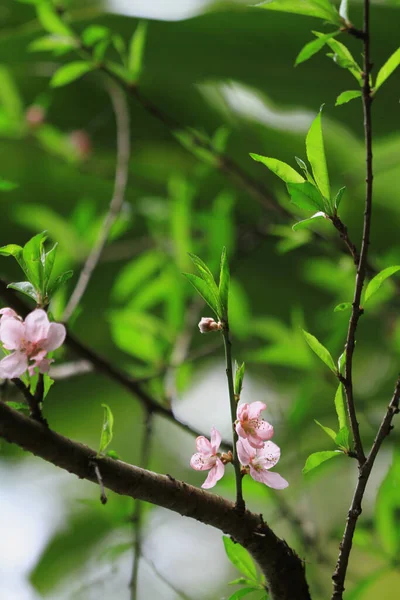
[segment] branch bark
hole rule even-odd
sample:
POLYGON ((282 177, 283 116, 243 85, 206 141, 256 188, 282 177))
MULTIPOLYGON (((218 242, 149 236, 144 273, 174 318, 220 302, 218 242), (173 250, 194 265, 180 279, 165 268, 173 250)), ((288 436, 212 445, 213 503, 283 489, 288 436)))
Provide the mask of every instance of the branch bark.
MULTIPOLYGON (((104 486, 114 492, 166 508, 214 527, 231 536, 250 552, 259 565, 267 580, 271 600, 310 600, 310 595, 305 576, 304 564, 284 540, 277 537, 260 516, 247 511, 241 514, 236 511, 234 504, 218 496, 176 480, 169 476, 157 474, 123 462, 105 457, 97 460, 104 486)), ((93 449, 73 441, 45 427, 32 419, 26 417, 0 402, 0 437, 83 479, 99 484, 92 465, 97 453, 93 449)))

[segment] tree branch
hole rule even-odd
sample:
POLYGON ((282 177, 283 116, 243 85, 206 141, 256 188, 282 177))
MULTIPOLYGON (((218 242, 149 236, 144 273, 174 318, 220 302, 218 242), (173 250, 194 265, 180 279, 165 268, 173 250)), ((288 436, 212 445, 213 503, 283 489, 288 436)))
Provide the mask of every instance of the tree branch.
MULTIPOLYGON (((104 486, 116 493, 155 504, 219 529, 232 537, 250 552, 259 565, 267 580, 271 600, 311 600, 305 576, 304 565, 295 552, 266 525, 260 516, 247 511, 241 514, 236 511, 234 504, 218 496, 176 480, 171 477, 154 473, 120 461, 105 457, 97 460, 99 465, 104 486)), ((98 483, 92 464, 97 452, 88 447, 73 441, 43 426, 37 422, 0 403, 0 437, 83 479, 98 483)))

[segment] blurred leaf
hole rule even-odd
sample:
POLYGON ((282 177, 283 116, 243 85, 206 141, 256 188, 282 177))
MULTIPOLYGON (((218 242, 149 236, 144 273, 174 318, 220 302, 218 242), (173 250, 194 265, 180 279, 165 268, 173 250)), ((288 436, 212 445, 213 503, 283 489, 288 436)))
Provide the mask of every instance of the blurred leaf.
POLYGON ((307 219, 305 219, 296 223, 292 226, 293 231, 296 231, 303 228, 306 228, 317 220, 321 218, 326 218, 325 212, 319 211, 307 219))
POLYGON ((314 420, 315 422, 333 441, 335 441, 337 436, 336 432, 331 429, 331 428, 324 426, 318 421, 315 418, 314 420))
POLYGON ((298 55, 295 62, 295 66, 309 59, 325 46, 326 41, 340 33, 339 31, 335 31, 328 34, 326 34, 321 37, 306 44, 302 49, 298 55))
POLYGON ((334 311, 335 312, 340 312, 348 310, 352 308, 352 303, 350 302, 344 302, 335 306, 334 311))
POLYGON ((324 200, 317 188, 307 181, 302 183, 288 183, 287 188, 291 198, 291 202, 297 206, 307 210, 312 210, 319 209, 319 212, 325 212, 326 211, 324 200))
POLYGON ((186 273, 182 273, 190 282, 199 294, 216 314, 219 319, 220 313, 220 309, 219 304, 214 295, 210 290, 209 286, 204 280, 197 276, 192 274, 186 273))
POLYGON ((247 587, 239 590, 233 593, 229 598, 229 600, 239 600, 244 597, 259 589, 261 589, 257 587, 247 587))
POLYGON ((381 68, 378 72, 375 85, 373 91, 374 94, 394 71, 400 64, 400 46, 389 58, 381 68))
POLYGON ((67 282, 73 275, 73 272, 74 271, 70 270, 63 273, 55 279, 55 280, 48 290, 48 295, 51 296, 55 294, 63 284, 67 282))
POLYGON ((210 140, 196 130, 175 130, 173 133, 174 137, 179 141, 182 146, 191 152, 200 160, 208 165, 216 167, 218 163, 218 157, 208 147, 210 140), (204 146, 198 142, 203 139, 204 143, 204 146))
POLYGON ((300 174, 287 164, 279 160, 272 158, 262 156, 254 153, 249 153, 252 159, 263 164, 287 184, 301 184, 304 182, 304 178, 300 174))
POLYGON ((53 76, 49 84, 53 87, 60 87, 68 84, 81 77, 94 69, 92 63, 85 61, 75 61, 67 64, 59 68, 53 76))
POLYGON ((346 450, 350 450, 350 432, 347 426, 343 426, 339 431, 336 436, 335 441, 338 446, 346 450))
POLYGON ((251 585, 255 582, 251 580, 244 577, 240 577, 236 579, 229 582, 229 585, 251 585))
POLYGON ((143 67, 144 50, 146 41, 148 24, 147 21, 139 21, 139 22, 132 36, 129 47, 128 68, 132 81, 136 82, 139 80, 143 67))
POLYGON ((54 51, 56 55, 63 54, 78 47, 77 40, 72 37, 56 35, 48 35, 36 39, 28 45, 28 51, 33 52, 54 51))
POLYGON ((384 281, 391 276, 400 270, 400 264, 395 266, 387 267, 375 276, 368 284, 365 293, 364 300, 363 304, 365 305, 372 295, 376 293, 381 286, 384 281))
POLYGON ((337 414, 339 426, 339 431, 348 426, 347 425, 347 411, 345 399, 344 395, 343 384, 340 383, 337 389, 334 402, 335 404, 335 409, 337 414))
POLYGON ((316 337, 304 330, 303 329, 303 333, 307 343, 309 346, 318 357, 336 374, 337 372, 336 366, 330 353, 318 340, 316 337))
POLYGON ((65 36, 73 36, 73 32, 64 22, 57 12, 56 9, 49 0, 44 0, 36 5, 36 9, 38 18, 40 22, 44 29, 50 33, 65 36))
POLYGON ((177 265, 180 270, 187 270, 190 262, 188 255, 192 245, 191 223, 193 208, 193 201, 195 193, 195 187, 182 177, 176 176, 169 179, 169 194, 171 198, 171 210, 170 215, 171 233, 177 265))
POLYGON ((21 412, 27 415, 28 415, 30 411, 28 405, 23 403, 18 402, 10 401, 7 400, 6 402, 9 407, 19 412, 21 412))
MULTIPOLYGON (((307 157, 312 167, 314 179, 323 197, 330 201, 330 187, 328 171, 325 154, 321 120, 321 111, 314 120, 308 132, 306 139, 306 145, 307 157)), ((323 206, 318 207, 323 210, 323 206)))
POLYGON ((362 97, 362 92, 359 90, 348 90, 350 91, 345 91, 343 92, 337 97, 335 105, 336 106, 342 105, 358 97, 362 97))
POLYGON ((8 123, 9 128, 16 133, 20 133, 24 124, 24 108, 22 99, 10 71, 4 66, 0 64, 0 105, 4 110, 8 123))
POLYGON ((83 41, 86 46, 92 46, 101 41, 109 38, 111 33, 108 27, 103 26, 99 25, 90 25, 82 31, 81 37, 83 41))
POLYGON ((312 470, 317 467, 321 464, 331 459, 331 458, 343 455, 341 451, 336 450, 334 451, 323 451, 314 453, 309 456, 303 469, 302 472, 304 475, 308 473, 312 470))
POLYGON ((99 455, 104 453, 104 452, 111 442, 113 435, 113 429, 114 419, 111 410, 107 404, 100 405, 104 408, 104 416, 102 429, 101 434, 99 450, 99 455))
POLYGON ((120 302, 125 302, 136 293, 137 289, 150 277, 158 272, 161 267, 165 264, 166 256, 157 250, 152 249, 144 253, 127 264, 124 267, 119 273, 112 289, 112 298, 120 302))
POLYGON ((239 544, 232 541, 229 537, 223 536, 223 541, 226 554, 231 563, 246 577, 257 582, 257 570, 253 560, 248 551, 239 544))
POLYGON ((166 333, 165 323, 160 319, 152 315, 141 312, 135 312, 131 309, 112 311, 110 318, 111 331, 113 339, 117 346, 123 351, 145 363, 157 364, 161 362, 164 357, 166 333))
POLYGON ((399 556, 400 548, 400 530, 398 526, 398 522, 400 511, 400 452, 396 450, 393 456, 393 462, 388 472, 379 489, 376 501, 376 525, 381 544, 386 554, 394 559, 399 556))
POLYGON ((222 317, 226 320, 228 317, 228 301, 229 297, 230 275, 229 266, 227 257, 226 248, 224 247, 222 251, 221 260, 220 272, 219 289, 219 296, 221 307, 222 313, 222 317))
POLYGON ((34 286, 30 282, 27 281, 23 282, 12 283, 8 284, 7 287, 18 291, 32 299, 37 303, 39 303, 40 299, 36 290, 34 286))
POLYGON ((339 10, 339 14, 345 21, 349 21, 348 6, 348 0, 341 0, 339 10))
POLYGON ((317 17, 334 24, 341 24, 341 19, 336 9, 329 0, 269 0, 263 4, 257 5, 260 8, 297 14, 317 17))
POLYGON ((18 184, 15 183, 4 179, 1 176, 0 178, 0 191, 3 192, 13 191, 14 189, 18 188, 18 184))
POLYGON ((234 391, 235 395, 240 396, 242 390, 245 371, 245 363, 243 362, 240 366, 237 362, 236 365, 235 372, 234 391))

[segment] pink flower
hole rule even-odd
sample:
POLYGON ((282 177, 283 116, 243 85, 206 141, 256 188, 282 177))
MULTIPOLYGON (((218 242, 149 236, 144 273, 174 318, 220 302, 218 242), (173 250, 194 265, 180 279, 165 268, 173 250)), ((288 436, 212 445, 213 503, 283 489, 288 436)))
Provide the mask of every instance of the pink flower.
POLYGON ((237 420, 235 423, 235 428, 239 437, 247 440, 252 447, 256 448, 262 448, 265 441, 271 439, 274 433, 273 426, 266 421, 260 418, 260 414, 267 406, 263 403, 258 401, 250 404, 246 403, 237 406, 237 420))
POLYGON ((32 376, 36 366, 41 374, 47 372, 52 361, 46 358, 47 353, 59 348, 64 341, 66 334, 64 325, 56 323, 50 323, 46 312, 41 309, 37 309, 30 313, 23 322, 11 309, 1 309, 2 316, 0 324, 0 339, 5 349, 14 351, 0 361, 0 378, 9 379, 20 377, 27 369, 32 376), (33 360, 33 364, 28 363, 33 360))
POLYGON ((217 453, 221 443, 221 434, 212 426, 211 433, 211 442, 203 436, 196 437, 196 447, 198 452, 193 455, 190 461, 190 466, 197 471, 210 470, 210 471, 205 481, 201 487, 205 489, 213 487, 224 475, 224 465, 217 453))
POLYGON ((272 488, 277 489, 284 489, 289 485, 287 481, 277 473, 268 470, 275 466, 279 460, 280 456, 280 448, 272 442, 266 442, 261 449, 256 449, 252 447, 246 439, 240 439, 237 443, 237 452, 240 462, 244 467, 248 467, 251 477, 256 481, 263 483, 272 488))
POLYGON ((207 333, 212 331, 216 331, 221 329, 221 324, 216 322, 213 318, 205 318, 203 317, 199 323, 198 325, 201 333, 207 333))

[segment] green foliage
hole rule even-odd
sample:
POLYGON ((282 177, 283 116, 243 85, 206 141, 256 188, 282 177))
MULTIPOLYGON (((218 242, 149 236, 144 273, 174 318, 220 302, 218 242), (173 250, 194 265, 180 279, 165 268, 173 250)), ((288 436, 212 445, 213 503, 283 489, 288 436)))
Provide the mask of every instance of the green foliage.
POLYGON ((128 68, 133 82, 137 82, 139 80, 143 67, 144 52, 147 34, 148 25, 146 21, 140 21, 132 36, 129 47, 128 68))
POLYGON ((237 397, 240 397, 243 385, 243 381, 245 372, 245 362, 240 365, 236 363, 235 368, 235 369, 234 392, 237 397))
POLYGON ((0 190, 1 192, 5 192, 12 191, 18 187, 18 184, 15 183, 2 178, 1 176, 0 178, 0 190))
POLYGON ((320 427, 321 427, 324 432, 334 441, 335 441, 336 437, 336 432, 331 429, 331 428, 324 426, 318 421, 314 419, 315 423, 320 427))
POLYGON ((111 442, 113 437, 113 432, 114 418, 111 410, 107 404, 101 404, 104 409, 104 416, 101 434, 100 441, 98 456, 102 455, 105 451, 111 442))
POLYGON ((317 17, 334 24, 340 24, 341 20, 335 6, 328 0, 303 0, 300 2, 297 0, 269 0, 258 7, 270 10, 286 12, 309 16, 317 17))
MULTIPOLYGON (((256 566, 248 551, 239 544, 234 542, 231 538, 223 536, 224 548, 227 556, 230 561, 244 576, 230 582, 231 585, 242 585, 246 586, 233 593, 229 598, 229 600, 238 600, 255 591, 263 590, 265 595, 266 594, 262 576, 258 575, 256 566)), ((262 597, 267 599, 267 594, 262 597)))
POLYGON ((68 26, 64 22, 61 17, 57 13, 55 7, 50 0, 44 0, 36 5, 37 16, 43 28, 50 33, 57 35, 66 36, 73 36, 72 32, 68 26))
POLYGON ((326 218, 325 212, 321 211, 319 211, 313 215, 309 218, 303 220, 296 223, 292 226, 293 231, 297 231, 303 228, 308 228, 309 225, 314 224, 316 220, 318 220, 322 218, 326 218))
POLYGON ((304 475, 308 474, 309 472, 317 467, 323 463, 335 457, 343 455, 343 453, 337 450, 333 451, 325 451, 317 452, 312 454, 307 458, 306 463, 302 471, 304 475))
POLYGON ((316 337, 304 330, 303 329, 303 334, 305 338, 307 343, 312 350, 336 375, 337 369, 330 353, 318 340, 316 337))
POLYGON ((394 71, 400 64, 400 46, 389 58, 379 71, 377 75, 375 85, 373 90, 374 94, 390 76, 394 71))
POLYGON ((226 322, 228 318, 228 304, 230 281, 230 274, 228 261, 227 256, 226 248, 224 247, 222 251, 221 260, 220 270, 219 289, 219 297, 221 308, 221 316, 226 322))
POLYGON ((333 202, 335 211, 339 211, 338 210, 342 200, 343 195, 346 189, 346 186, 345 186, 341 188, 340 188, 335 197, 333 202))
POLYGON ((313 56, 323 48, 328 40, 340 33, 339 31, 335 31, 328 34, 323 35, 319 38, 308 43, 304 46, 298 55, 295 62, 295 66, 307 60, 313 56))
POLYGON ((50 83, 52 87, 60 87, 68 84, 72 82, 86 74, 91 71, 94 67, 91 62, 85 61, 75 61, 67 64, 59 68, 53 76, 50 83))
POLYGON ((350 302, 344 302, 335 306, 334 311, 335 312, 341 312, 349 310, 352 308, 352 303, 350 302))
POLYGON ((251 158, 256 161, 260 162, 266 166, 270 170, 286 183, 289 184, 300 184, 304 182, 304 178, 297 172, 291 167, 287 164, 279 160, 272 158, 262 156, 254 153, 250 153, 251 158))
POLYGON ((370 298, 378 291, 384 281, 400 270, 400 265, 395 266, 387 267, 375 276, 368 284, 365 291, 364 300, 364 306, 370 298))
POLYGON ((376 524, 381 544, 387 555, 393 558, 397 558, 400 550, 400 533, 398 525, 398 517, 400 509, 400 496, 399 492, 400 486, 400 453, 395 451, 392 464, 384 480, 381 485, 377 496, 376 505, 376 524))
POLYGON ((347 413, 345 400, 344 393, 343 384, 340 383, 337 389, 335 396, 335 401, 334 399, 336 413, 338 418, 339 430, 341 430, 347 426, 347 413))
POLYGON ((322 195, 328 202, 327 207, 330 207, 329 203, 330 197, 330 186, 323 139, 321 119, 321 111, 314 120, 310 128, 306 138, 306 146, 307 156, 312 168, 315 181, 322 195))
POLYGON ((325 208, 324 199, 315 186, 308 182, 304 182, 302 183, 288 183, 287 188, 291 198, 292 203, 301 208, 308 210, 313 210, 317 209, 325 214, 325 208))
POLYGON ((350 90, 342 92, 337 98, 336 101, 335 106, 337 106, 345 104, 354 99, 362 96, 362 92, 359 90, 350 90))
MULTIPOLYGON (((363 83, 362 72, 361 66, 359 66, 346 46, 337 40, 330 38, 326 42, 329 47, 333 50, 333 54, 328 54, 338 66, 348 70, 358 82, 361 87, 363 83)), ((319 32, 313 31, 314 34, 320 39, 325 35, 319 32)))

